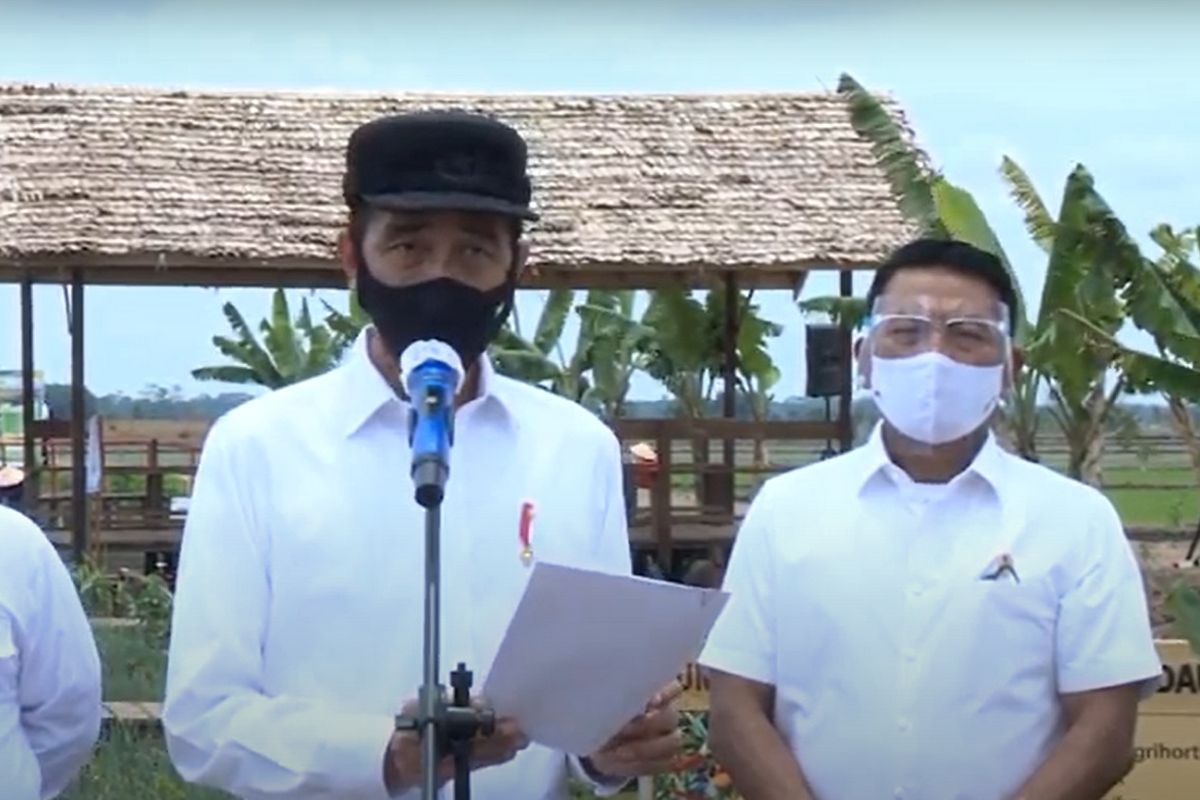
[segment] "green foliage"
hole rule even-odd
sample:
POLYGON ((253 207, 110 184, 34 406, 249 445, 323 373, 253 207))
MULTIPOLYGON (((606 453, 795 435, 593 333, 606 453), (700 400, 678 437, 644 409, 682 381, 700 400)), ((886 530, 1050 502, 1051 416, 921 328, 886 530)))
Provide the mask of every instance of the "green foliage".
POLYGON ((923 155, 914 148, 899 124, 878 99, 847 74, 841 74, 837 91, 846 100, 851 123, 857 133, 870 143, 877 164, 883 171, 900 205, 901 213, 928 235, 945 235, 933 194, 933 184, 938 177, 924 162, 923 155))
POLYGON ((799 302, 798 306, 803 313, 828 315, 833 325, 845 325, 852 330, 860 330, 866 322, 869 312, 864 298, 858 297, 822 296, 799 302))
POLYGON ((1200 589, 1180 583, 1168 594, 1166 602, 1167 606, 1176 617, 1176 627, 1189 642, 1194 652, 1200 656, 1200 589))
MULTIPOLYGON (((702 303, 688 291, 680 289, 665 289, 654 292, 642 324, 655 332, 653 338, 645 341, 642 365, 647 374, 663 383, 675 398, 681 415, 692 417, 704 416, 718 382, 723 379, 726 354, 726 292, 723 288, 709 291, 702 303)), ((781 325, 759 317, 758 308, 749 295, 738 293, 737 338, 733 343, 736 375, 744 391, 763 396, 778 380, 778 371, 766 350, 769 339, 778 337, 782 332, 781 325)))
POLYGON ((359 304, 356 292, 351 291, 347 293, 348 312, 343 312, 335 308, 325 301, 322 302, 326 310, 325 324, 333 334, 335 346, 340 354, 351 345, 370 321, 369 317, 359 304))
POLYGON ((328 327, 313 320, 306 299, 302 300, 301 309, 293 322, 286 294, 278 288, 273 295, 271 315, 260 322, 261 343, 236 307, 231 303, 224 304, 223 311, 234 333, 233 337, 215 336, 212 341, 219 351, 234 363, 200 368, 191 371, 195 379, 243 384, 256 384, 271 389, 280 388, 323 373, 336 364, 343 345, 328 327))
POLYGON ((218 791, 187 785, 178 776, 171 765, 167 751, 159 738, 143 735, 128 729, 118 727, 102 740, 96 752, 73 785, 61 796, 59 800, 229 800, 230 796, 218 791))
POLYGON ((506 326, 489 352, 501 374, 536 384, 580 403, 608 419, 621 416, 632 375, 638 365, 638 355, 653 332, 632 318, 635 292, 628 290, 589 290, 583 303, 575 307, 576 292, 559 288, 549 293, 531 341, 524 338, 515 319, 512 327, 506 326), (580 324, 574 350, 569 357, 564 354, 562 337, 572 310, 578 315, 580 324))

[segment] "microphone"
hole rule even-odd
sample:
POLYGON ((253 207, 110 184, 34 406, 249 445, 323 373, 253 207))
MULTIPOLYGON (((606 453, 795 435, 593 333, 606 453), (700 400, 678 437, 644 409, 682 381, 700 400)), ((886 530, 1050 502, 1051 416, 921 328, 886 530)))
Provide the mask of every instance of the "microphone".
POLYGON ((453 443, 453 401, 463 382, 464 372, 461 360, 453 348, 441 341, 423 340, 410 344, 400 355, 400 377, 411 403, 409 418, 409 441, 412 451, 411 475, 415 486, 415 498, 418 504, 427 509, 439 505, 444 497, 444 488, 449 472, 449 450, 453 443))

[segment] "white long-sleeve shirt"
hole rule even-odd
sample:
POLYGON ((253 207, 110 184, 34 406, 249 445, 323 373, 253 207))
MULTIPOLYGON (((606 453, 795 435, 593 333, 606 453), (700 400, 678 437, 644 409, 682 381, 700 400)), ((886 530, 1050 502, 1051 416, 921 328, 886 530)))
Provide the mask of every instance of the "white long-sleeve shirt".
MULTIPOLYGON (((368 359, 364 335, 338 370, 246 403, 217 421, 206 440, 189 508, 178 572, 164 718, 169 753, 182 777, 247 798, 384 800, 383 760, 396 715, 422 682, 424 511, 413 501, 406 410, 368 359)), ((475 671, 474 689, 481 687, 531 570, 521 560, 520 523, 522 504, 533 503, 532 546, 534 558, 628 575, 630 562, 618 443, 609 430, 583 408, 539 389, 496 375, 483 359, 480 397, 459 408, 442 520, 442 681, 459 660, 475 671)), ((506 765, 473 772, 472 789, 476 800, 547 800, 564 797, 569 770, 582 778, 575 758, 534 744, 506 765)))
POLYGON ((67 569, 43 533, 32 521, 11 508, 0 506, 0 796, 5 800, 46 800, 62 793, 88 759, 99 734, 101 710, 100 664, 92 632, 67 569))

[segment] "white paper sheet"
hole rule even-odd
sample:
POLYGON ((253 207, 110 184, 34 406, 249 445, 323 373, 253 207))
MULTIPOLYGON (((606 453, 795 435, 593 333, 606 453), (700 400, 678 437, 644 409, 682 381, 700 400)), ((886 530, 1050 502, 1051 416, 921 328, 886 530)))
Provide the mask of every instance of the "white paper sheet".
POLYGON ((669 683, 702 650, 705 638, 728 599, 727 593, 641 578, 608 574, 540 562, 535 565, 521 601, 503 639, 482 692, 498 715, 515 718, 531 741, 576 755, 592 754, 643 710, 655 693, 669 683))

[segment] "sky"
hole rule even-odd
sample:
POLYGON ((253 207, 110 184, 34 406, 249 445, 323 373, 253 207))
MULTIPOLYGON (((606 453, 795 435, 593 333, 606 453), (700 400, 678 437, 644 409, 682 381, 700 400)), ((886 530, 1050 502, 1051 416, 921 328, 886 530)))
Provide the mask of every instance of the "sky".
MULTIPOLYGON (((1052 5, 1016 0, 988 3, 767 0, 607 0, 603 2, 346 0, 308 4, 269 0, 0 0, 0 81, 177 88, 629 92, 799 91, 832 89, 844 70, 872 90, 890 93, 903 106, 922 146, 948 178, 972 192, 999 235, 1033 311, 1041 292, 1046 257, 1031 242, 997 169, 1005 154, 1025 168, 1050 208, 1057 208, 1064 179, 1077 162, 1089 167, 1102 194, 1152 254, 1146 234, 1154 224, 1200 225, 1200 94, 1199 8, 1183 2, 1098 3, 1069 0, 1052 5)), ((210 337, 228 332, 220 306, 232 301, 250 321, 267 312, 271 290, 96 287, 87 289, 86 380, 93 392, 135 394, 149 384, 180 386, 185 394, 230 390, 229 386, 192 381, 191 369, 220 361, 210 337)), ((70 380, 70 349, 62 288, 46 285, 35 290, 35 360, 51 383, 70 380)), ((785 326, 771 350, 783 373, 778 396, 803 394, 803 319, 787 292, 759 293, 764 315, 785 326)), ((0 284, 0 369, 20 368, 18 288, 0 284)), ((818 274, 808 281, 804 297, 836 292, 836 277, 818 274)), ((540 298, 526 295, 518 303, 523 321, 537 319, 540 298)), ((633 389, 637 397, 658 397, 663 390, 645 380, 633 389)), ((342 307, 345 293, 325 292, 316 295, 342 307)))

